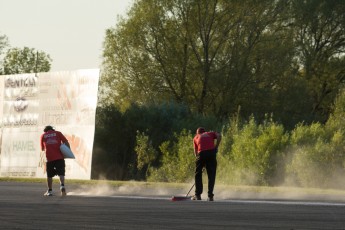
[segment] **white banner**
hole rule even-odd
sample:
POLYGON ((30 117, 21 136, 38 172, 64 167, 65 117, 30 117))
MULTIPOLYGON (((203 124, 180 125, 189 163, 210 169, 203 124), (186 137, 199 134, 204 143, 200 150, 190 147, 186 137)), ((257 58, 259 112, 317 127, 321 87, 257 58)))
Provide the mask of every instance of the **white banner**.
POLYGON ((40 177, 46 177, 45 166, 45 156, 41 153, 39 140, 45 126, 50 124, 57 130, 62 132, 69 141, 72 150, 76 156, 76 160, 66 159, 66 177, 73 179, 90 179, 91 175, 91 165, 95 123, 95 114, 96 110, 99 75, 99 69, 85 70, 32 74, 8 75, 0 77, 0 87, 3 97, 0 92, 0 115, 2 111, 0 142, 2 139, 0 161, 0 176, 40 177))
POLYGON ((4 92, 5 92, 4 87, 4 77, 0 77, 0 173, 1 171, 1 160, 2 156, 1 158, 2 152, 2 129, 3 125, 2 124, 3 112, 3 108, 4 92))

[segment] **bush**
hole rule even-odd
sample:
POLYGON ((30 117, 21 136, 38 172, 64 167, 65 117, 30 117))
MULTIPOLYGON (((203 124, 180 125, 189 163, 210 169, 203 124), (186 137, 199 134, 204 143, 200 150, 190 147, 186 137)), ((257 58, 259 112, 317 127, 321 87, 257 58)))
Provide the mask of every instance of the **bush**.
POLYGON ((229 123, 224 125, 221 133, 222 135, 222 140, 220 145, 219 145, 217 157, 218 164, 217 169, 217 181, 224 184, 234 184, 235 182, 235 178, 233 174, 235 170, 234 168, 234 164, 232 163, 233 157, 231 149, 234 142, 234 136, 236 136, 239 132, 240 128, 240 124, 238 120, 239 119, 232 119, 227 122, 229 123))
POLYGON ((186 182, 194 177, 194 162, 195 158, 193 152, 193 146, 191 141, 193 137, 190 131, 184 130, 180 134, 176 135, 177 143, 173 143, 168 141, 163 143, 160 147, 162 154, 162 161, 161 159, 162 166, 158 168, 153 167, 149 169, 150 174, 148 178, 149 181, 174 182, 186 182))
POLYGON ((327 129, 326 127, 320 124, 313 124, 309 126, 304 126, 300 125, 292 132, 291 145, 291 161, 287 166, 287 183, 304 187, 340 188, 344 186, 339 182, 343 181, 342 176, 344 173, 344 162, 345 156, 344 147, 344 131, 340 130, 327 129))
POLYGON ((136 138, 136 144, 135 151, 137 155, 137 169, 139 170, 143 170, 147 177, 148 169, 157 157, 158 154, 156 150, 153 148, 152 143, 149 139, 149 138, 144 132, 140 133, 138 130, 136 138))
MULTIPOLYGON (((182 129, 190 130, 194 130, 201 124, 206 127, 217 127, 217 122, 215 117, 210 116, 206 117, 199 114, 192 114, 186 106, 180 104, 167 102, 157 105, 152 104, 143 106, 132 104, 126 111, 122 112, 116 106, 103 106, 97 108, 95 137, 93 154, 92 169, 92 178, 95 179, 101 178, 115 180, 145 180, 148 172, 147 169, 151 167, 159 167, 161 164, 161 158, 164 157, 160 150, 161 144, 168 141, 172 144, 178 142, 174 133, 180 133, 182 129), (155 155, 146 159, 147 153, 155 155), (150 153, 145 150, 145 148, 150 148, 150 153), (138 162, 144 163, 138 167, 138 162)), ((189 146, 193 145, 189 142, 189 146)))
POLYGON ((252 117, 249 121, 238 133, 234 135, 234 142, 232 146, 232 157, 231 162, 233 166, 231 170, 235 177, 234 183, 253 185, 271 185, 280 182, 282 176, 281 172, 284 167, 283 163, 284 161, 284 150, 288 141, 288 136, 284 131, 283 126, 275 123, 272 120, 265 122, 261 125, 257 125, 252 117))
MULTIPOLYGON (((345 108, 345 91, 342 90, 336 100, 333 113, 325 124, 313 123, 309 125, 299 124, 289 133, 285 132, 283 126, 267 118, 261 123, 257 123, 252 116, 248 122, 241 122, 235 118, 222 125, 222 142, 218 150, 218 157, 217 182, 228 184, 267 185, 279 185, 284 182, 293 185, 308 187, 341 188, 343 179, 341 175, 345 175, 345 108)), ((167 104, 142 106, 133 105, 124 114, 114 107, 97 108, 96 131, 92 167, 92 178, 96 179, 103 175, 108 179, 125 180, 129 179, 172 182, 186 182, 194 178, 194 161, 192 140, 195 129, 199 126, 204 126, 208 129, 217 129, 219 125, 214 118, 190 113, 185 106, 166 103, 167 104)))

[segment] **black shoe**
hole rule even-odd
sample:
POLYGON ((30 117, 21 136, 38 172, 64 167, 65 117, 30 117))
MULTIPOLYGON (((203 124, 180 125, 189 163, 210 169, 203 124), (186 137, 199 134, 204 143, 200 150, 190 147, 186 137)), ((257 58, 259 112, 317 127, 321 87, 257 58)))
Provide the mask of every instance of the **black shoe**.
POLYGON ((208 200, 209 201, 214 201, 214 198, 213 197, 209 197, 208 200))
POLYGON ((195 195, 190 199, 193 200, 201 200, 201 196, 199 195, 195 195))

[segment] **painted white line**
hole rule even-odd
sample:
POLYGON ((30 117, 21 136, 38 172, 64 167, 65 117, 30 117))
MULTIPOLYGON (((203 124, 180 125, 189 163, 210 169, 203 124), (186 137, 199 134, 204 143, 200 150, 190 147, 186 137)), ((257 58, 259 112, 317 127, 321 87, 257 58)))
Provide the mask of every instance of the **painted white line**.
POLYGON ((286 201, 278 200, 280 201, 264 200, 222 200, 223 202, 240 203, 259 204, 268 204, 287 205, 295 205, 314 206, 336 206, 345 207, 345 203, 333 202, 324 202, 306 201, 286 201))

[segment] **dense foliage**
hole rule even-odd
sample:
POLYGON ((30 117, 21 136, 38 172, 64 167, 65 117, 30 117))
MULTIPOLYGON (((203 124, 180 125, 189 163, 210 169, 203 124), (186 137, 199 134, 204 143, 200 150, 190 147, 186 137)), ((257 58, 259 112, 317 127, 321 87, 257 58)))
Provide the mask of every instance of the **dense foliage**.
POLYGON ((39 51, 33 48, 25 47, 21 48, 15 47, 11 47, 9 41, 8 36, 0 34, 0 75, 22 74, 25 73, 49 72, 51 65, 52 60, 48 54, 42 51, 39 51))
POLYGON ((104 62, 101 82, 102 104, 114 104, 124 110, 132 104, 160 103, 173 100, 178 103, 184 103, 191 111, 208 115, 214 115, 219 119, 226 119, 234 114, 241 106, 241 116, 247 118, 252 114, 258 119, 263 120, 266 114, 271 114, 287 128, 292 128, 299 122, 326 122, 337 91, 344 85, 345 69, 344 49, 345 45, 345 2, 340 0, 279 0, 275 1, 267 0, 254 1, 202 0, 137 0, 126 17, 114 28, 107 30, 104 45, 104 62))
POLYGON ((49 55, 42 51, 37 51, 33 48, 23 47, 25 48, 11 48, 6 52, 3 63, 3 74, 7 75, 14 74, 29 73, 48 72, 51 67, 51 59, 49 55))
POLYGON ((135 179, 142 180, 172 182, 185 182, 193 179, 194 171, 194 160, 192 140, 197 124, 202 124, 210 129, 217 130, 222 133, 223 138, 218 153, 218 168, 217 179, 218 183, 231 184, 258 185, 268 185, 273 186, 282 185, 310 187, 324 187, 343 188, 342 180, 345 173, 345 125, 344 121, 345 111, 345 90, 342 90, 335 101, 335 106, 329 119, 323 124, 316 122, 309 125, 301 123, 297 124, 293 130, 287 130, 280 124, 274 121, 272 117, 268 116, 261 122, 255 120, 253 116, 246 120, 241 120, 238 115, 220 124, 216 119, 203 116, 196 116, 189 112, 186 107, 175 104, 168 104, 144 106, 131 106, 124 114, 114 107, 106 107, 98 111, 93 167, 93 178, 103 178, 121 180, 135 179))
POLYGON ((192 141, 196 127, 201 126, 222 132, 223 138, 218 155, 217 182, 229 184, 313 186, 318 187, 340 187, 345 168, 344 137, 345 95, 344 91, 345 67, 345 2, 340 0, 264 0, 257 1, 197 0, 136 0, 127 15, 117 26, 106 31, 103 54, 104 59, 100 87, 100 103, 98 108, 93 167, 93 179, 102 175, 109 179, 128 179, 179 182, 192 180, 194 173, 194 161, 192 141))
POLYGON ((133 105, 125 112, 121 112, 117 107, 113 106, 99 107, 96 116, 96 129, 93 155, 92 178, 103 178, 121 180, 135 179, 140 180, 146 179, 147 174, 150 167, 156 167, 160 165, 161 156, 163 151, 167 154, 170 149, 168 142, 170 141, 173 146, 179 137, 174 135, 184 129, 189 130, 194 130, 197 125, 202 123, 209 127, 220 127, 214 117, 208 117, 197 115, 190 113, 187 107, 173 103, 167 103, 159 105, 155 105, 139 106, 133 105), (159 149, 163 142, 165 147, 159 149))

